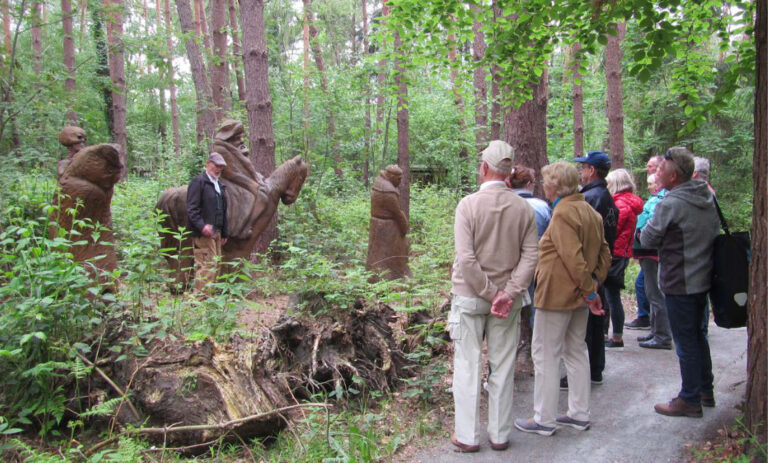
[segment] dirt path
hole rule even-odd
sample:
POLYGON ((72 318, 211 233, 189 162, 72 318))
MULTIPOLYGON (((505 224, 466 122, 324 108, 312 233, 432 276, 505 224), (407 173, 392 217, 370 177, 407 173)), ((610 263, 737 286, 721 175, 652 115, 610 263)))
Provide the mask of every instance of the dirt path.
MULTIPOLYGON (((482 435, 480 452, 475 454, 458 454, 448 440, 453 425, 452 420, 446 423, 445 434, 433 440, 433 445, 418 450, 407 449, 408 461, 449 463, 454 462, 583 462, 587 463, 672 462, 683 461, 686 444, 697 442, 715 435, 718 428, 729 426, 738 414, 736 407, 741 402, 745 393, 747 329, 725 330, 710 324, 710 342, 715 380, 716 408, 704 408, 704 418, 676 418, 659 415, 652 410, 655 403, 669 400, 677 394, 680 384, 679 365, 674 351, 640 349, 634 339, 648 331, 625 331, 625 350, 621 352, 606 352, 606 368, 603 385, 592 387, 592 428, 584 433, 570 428, 559 429, 552 438, 529 434, 513 430, 510 436, 511 445, 508 450, 500 452, 492 451, 488 444, 487 433, 482 435)), ((516 418, 532 417, 533 378, 526 377, 515 382, 514 414, 516 418)), ((566 407, 566 392, 561 392, 561 411, 566 407)))

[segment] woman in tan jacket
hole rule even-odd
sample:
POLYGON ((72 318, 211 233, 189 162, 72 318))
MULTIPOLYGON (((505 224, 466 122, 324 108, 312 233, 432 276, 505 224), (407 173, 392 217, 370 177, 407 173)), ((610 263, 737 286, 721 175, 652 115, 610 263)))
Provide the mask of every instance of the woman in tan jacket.
POLYGON ((534 400, 534 414, 533 418, 515 420, 515 426, 522 431, 548 436, 553 434, 557 426, 569 426, 581 430, 589 429, 589 404, 590 388, 589 363, 585 340, 588 312, 603 315, 602 302, 596 292, 597 284, 605 279, 611 260, 610 250, 604 236, 601 217, 584 199, 578 191, 579 176, 575 167, 567 162, 558 162, 542 168, 544 195, 553 203, 553 213, 549 226, 539 242, 539 259, 535 274, 536 288, 534 304, 536 308, 532 345, 532 353, 535 369, 534 400), (565 364, 569 380, 568 413, 557 417, 560 374, 559 365, 561 357, 565 364))

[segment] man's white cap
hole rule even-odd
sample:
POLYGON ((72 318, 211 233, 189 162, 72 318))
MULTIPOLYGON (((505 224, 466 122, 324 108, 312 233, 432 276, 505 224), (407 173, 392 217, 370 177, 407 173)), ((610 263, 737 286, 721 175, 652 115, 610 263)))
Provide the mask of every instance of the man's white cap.
POLYGON ((514 150, 509 144, 501 140, 492 140, 487 147, 482 153, 482 160, 498 170, 502 161, 506 159, 510 160, 512 162, 514 155, 514 150))

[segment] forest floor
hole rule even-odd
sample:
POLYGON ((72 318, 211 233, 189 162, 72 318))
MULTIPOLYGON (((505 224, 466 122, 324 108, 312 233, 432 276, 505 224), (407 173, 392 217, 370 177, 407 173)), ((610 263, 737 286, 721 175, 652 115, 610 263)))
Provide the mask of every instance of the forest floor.
MULTIPOLYGON (((704 418, 679 418, 662 416, 654 412, 653 404, 675 398, 680 386, 680 375, 677 357, 674 351, 641 349, 635 339, 648 331, 625 331, 625 347, 623 351, 609 350, 606 354, 606 366, 603 385, 592 386, 591 407, 592 429, 582 432, 569 428, 559 429, 551 438, 512 430, 509 450, 499 452, 491 451, 485 429, 481 437, 481 450, 474 454, 458 454, 449 439, 453 424, 450 416, 446 422, 443 433, 414 440, 398 452, 396 462, 502 462, 513 458, 517 461, 554 463, 561 462, 601 462, 622 463, 651 461, 674 462, 693 460, 696 447, 706 449, 710 441, 728 432, 739 414, 738 408, 743 400, 745 390, 747 334, 745 328, 732 330, 721 329, 710 323, 709 333, 717 407, 704 409, 704 418)), ((533 377, 526 376, 515 379, 514 418, 527 418, 532 416, 533 377)), ((482 405, 482 422, 484 428, 487 422, 485 394, 482 405)), ((561 392, 561 407, 567 407, 567 392, 561 392)))

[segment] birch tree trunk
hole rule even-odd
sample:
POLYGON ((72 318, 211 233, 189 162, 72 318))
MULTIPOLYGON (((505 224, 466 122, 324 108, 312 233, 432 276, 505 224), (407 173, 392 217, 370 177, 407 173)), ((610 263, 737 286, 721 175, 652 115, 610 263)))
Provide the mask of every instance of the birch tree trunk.
POLYGON ((227 25, 227 0, 211 0, 212 16, 212 22, 213 54, 210 61, 212 95, 215 106, 217 120, 222 120, 227 112, 231 109, 230 86, 228 59, 228 49, 226 29, 227 25))
POLYGON ((583 109, 583 90, 581 80, 581 76, 579 72, 580 64, 580 45, 578 42, 573 45, 572 50, 573 60, 572 58, 573 80, 573 124, 574 146, 574 157, 580 157, 584 156, 584 132, 583 109))
POLYGON ((169 95, 171 110, 172 129, 173 135, 174 150, 177 156, 181 154, 179 124, 179 115, 176 89, 173 63, 174 49, 172 39, 173 32, 171 24, 170 0, 164 0, 163 8, 164 12, 165 31, 167 55, 166 67, 168 74, 169 95))
MULTIPOLYGON (((764 448, 768 439, 768 425, 765 420, 768 415, 768 306, 768 291, 765 283, 768 279, 768 6, 765 1, 757 1, 756 6, 755 37, 756 49, 756 70, 754 116, 753 193, 752 250, 751 249, 748 337, 747 382, 745 412, 746 427, 764 448)), ((759 449, 754 449, 755 461, 759 461, 759 449)))
POLYGON ((119 154, 123 169, 121 179, 125 179, 127 168, 127 136, 126 115, 125 74, 123 35, 123 0, 108 0, 109 12, 107 19, 107 41, 109 48, 110 74, 113 88, 112 95, 114 126, 114 141, 119 147, 119 154))
POLYGON ((234 59, 232 68, 235 75, 239 101, 245 101, 245 88, 242 71, 242 55, 240 38, 237 17, 236 0, 229 0, 228 4, 230 28, 232 39, 232 43, 234 59))
MULTIPOLYGON (((275 145, 272 121, 272 104, 269 92, 268 67, 268 52, 266 44, 264 26, 264 0, 241 0, 241 21, 244 57, 245 82, 246 86, 246 106, 249 122, 250 156, 255 169, 267 177, 275 170, 275 145)), ((260 236, 255 247, 255 252, 266 252, 271 241, 277 238, 277 213, 274 218, 260 236)))
POLYGON ((607 34, 607 38, 605 62, 607 92, 606 99, 606 108, 609 125, 609 151, 611 159, 612 168, 624 168, 624 141, 622 91, 621 54, 620 43, 623 41, 626 29, 626 23, 620 21, 616 26, 616 35, 607 34))
POLYGON ((73 14, 70 0, 61 0, 63 37, 63 56, 64 66, 67 72, 67 76, 65 80, 66 102, 67 111, 66 116, 67 125, 78 125, 78 120, 77 115, 73 109, 73 100, 76 87, 74 63, 75 59, 75 53, 73 33, 73 14))
POLYGON ((187 37, 185 44, 190 65, 196 96, 197 122, 197 143, 206 138, 212 139, 215 132, 217 121, 213 109, 210 83, 201 51, 192 33, 195 29, 195 24, 189 0, 176 0, 176 4, 182 31, 187 37))

